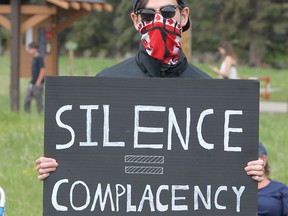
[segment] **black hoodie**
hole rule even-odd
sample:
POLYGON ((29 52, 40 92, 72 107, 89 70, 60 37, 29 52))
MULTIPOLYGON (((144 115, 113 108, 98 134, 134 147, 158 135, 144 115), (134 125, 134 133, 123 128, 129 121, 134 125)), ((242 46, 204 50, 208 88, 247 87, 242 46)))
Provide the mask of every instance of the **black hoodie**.
POLYGON ((180 78, 203 79, 210 79, 211 77, 193 65, 188 63, 187 59, 185 55, 181 50, 181 52, 179 60, 177 64, 173 66, 165 65, 160 61, 148 55, 145 49, 140 42, 140 49, 137 55, 124 61, 109 68, 105 69, 96 76, 99 77, 118 77, 141 78, 153 77, 176 78, 180 78))

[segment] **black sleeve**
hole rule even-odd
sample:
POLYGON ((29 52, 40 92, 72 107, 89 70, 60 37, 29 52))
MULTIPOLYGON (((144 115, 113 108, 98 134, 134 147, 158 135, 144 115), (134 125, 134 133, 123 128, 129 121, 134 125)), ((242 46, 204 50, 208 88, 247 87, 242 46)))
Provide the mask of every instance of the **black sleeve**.
POLYGON ((45 67, 43 58, 41 57, 39 57, 38 60, 37 64, 38 62, 38 68, 41 69, 45 67))

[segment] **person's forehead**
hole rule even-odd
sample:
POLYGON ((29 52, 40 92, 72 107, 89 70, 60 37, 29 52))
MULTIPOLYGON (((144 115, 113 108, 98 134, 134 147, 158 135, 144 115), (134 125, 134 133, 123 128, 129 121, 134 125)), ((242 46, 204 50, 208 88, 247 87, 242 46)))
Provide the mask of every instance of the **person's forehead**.
POLYGON ((158 9, 164 6, 169 5, 177 5, 177 0, 148 0, 146 6, 144 7, 149 8, 158 9))

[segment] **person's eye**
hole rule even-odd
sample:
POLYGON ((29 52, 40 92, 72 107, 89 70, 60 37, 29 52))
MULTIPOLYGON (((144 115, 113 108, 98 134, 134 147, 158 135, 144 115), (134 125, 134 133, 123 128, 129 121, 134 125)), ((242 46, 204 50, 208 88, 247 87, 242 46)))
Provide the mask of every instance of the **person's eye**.
POLYGON ((175 7, 171 6, 167 6, 162 8, 161 9, 161 13, 164 18, 173 18, 175 15, 176 11, 175 7))

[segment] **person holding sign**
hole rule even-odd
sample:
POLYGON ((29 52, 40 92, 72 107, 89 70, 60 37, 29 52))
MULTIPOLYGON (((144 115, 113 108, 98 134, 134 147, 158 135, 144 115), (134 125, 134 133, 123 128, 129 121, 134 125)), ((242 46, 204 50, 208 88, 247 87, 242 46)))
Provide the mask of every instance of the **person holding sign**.
MULTIPOLYGON (((189 13, 189 8, 185 6, 185 1, 181 0, 133 0, 133 11, 131 17, 136 30, 141 34, 141 41, 139 51, 137 55, 101 72, 98 76, 103 77, 151 78, 155 77, 178 78, 207 79, 211 78, 199 69, 188 63, 186 57, 181 48, 180 40, 182 32, 188 30, 190 26, 189 13)), ((41 157, 36 160, 36 166, 38 173, 38 180, 45 180, 51 173, 57 169, 58 163, 52 158, 41 157)), ((260 158, 259 160, 249 162, 245 169, 248 175, 252 176, 255 181, 262 182, 264 173, 263 162, 260 158)))
POLYGON ((279 182, 274 181, 268 178, 269 174, 268 154, 264 146, 260 141, 259 143, 259 158, 260 158, 264 161, 265 167, 265 172, 264 179, 265 180, 260 183, 258 183, 258 215, 261 216, 269 215, 270 216, 287 216, 288 214, 288 187, 285 185, 279 182))

